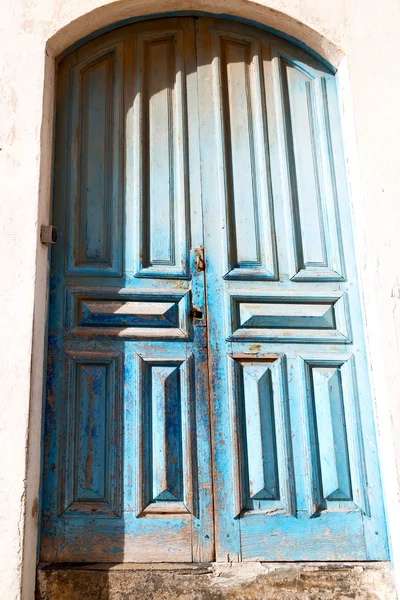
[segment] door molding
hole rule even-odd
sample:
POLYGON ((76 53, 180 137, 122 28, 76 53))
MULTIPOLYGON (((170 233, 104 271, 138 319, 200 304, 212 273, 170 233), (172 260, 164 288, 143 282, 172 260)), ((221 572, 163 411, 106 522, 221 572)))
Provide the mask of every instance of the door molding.
POLYGON ((169 17, 192 16, 210 16, 217 18, 232 20, 264 29, 273 34, 286 39, 293 44, 304 49, 333 69, 337 69, 345 55, 339 46, 324 33, 320 32, 304 23, 299 15, 298 19, 264 2, 260 5, 251 0, 240 2, 236 0, 230 6, 230 12, 226 13, 226 5, 224 0, 213 2, 206 0, 199 0, 197 8, 188 10, 184 0, 174 0, 169 3, 169 11, 165 12, 165 5, 158 0, 147 0, 137 8, 130 0, 123 0, 118 7, 118 20, 115 20, 116 12, 112 2, 106 2, 100 7, 79 16, 55 33, 47 42, 47 49, 50 55, 59 60, 69 53, 92 39, 109 31, 134 22, 169 17))

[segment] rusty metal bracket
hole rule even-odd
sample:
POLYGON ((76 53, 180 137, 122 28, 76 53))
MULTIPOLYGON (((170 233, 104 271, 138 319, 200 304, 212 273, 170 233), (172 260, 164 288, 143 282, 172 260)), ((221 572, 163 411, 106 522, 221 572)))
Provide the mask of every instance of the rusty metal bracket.
POLYGON ((198 273, 205 270, 205 265, 204 256, 202 248, 195 248, 194 251, 195 256, 194 263, 195 269, 198 273))

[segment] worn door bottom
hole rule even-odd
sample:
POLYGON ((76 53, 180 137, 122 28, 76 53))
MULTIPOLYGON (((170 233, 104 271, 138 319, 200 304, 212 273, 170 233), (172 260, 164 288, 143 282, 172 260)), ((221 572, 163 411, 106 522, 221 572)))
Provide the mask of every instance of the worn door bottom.
POLYGON ((140 564, 110 564, 102 563, 82 565, 60 564, 40 564, 38 570, 36 600, 220 600, 224 599, 247 600, 290 600, 294 599, 309 600, 353 599, 362 600, 396 600, 396 594, 391 564, 387 562, 329 563, 251 563, 173 564, 164 563, 140 564))

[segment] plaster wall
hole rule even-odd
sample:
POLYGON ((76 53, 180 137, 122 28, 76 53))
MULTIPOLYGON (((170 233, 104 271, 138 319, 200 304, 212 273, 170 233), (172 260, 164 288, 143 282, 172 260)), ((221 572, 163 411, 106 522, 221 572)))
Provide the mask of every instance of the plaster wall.
POLYGON ((46 318, 47 248, 39 243, 39 226, 49 221, 54 74, 54 58, 72 43, 103 26, 134 16, 177 10, 200 10, 218 14, 230 14, 264 23, 302 41, 338 68, 345 142, 356 236, 358 259, 364 302, 383 477, 394 561, 400 573, 400 520, 399 478, 400 446, 400 178, 398 142, 400 138, 400 112, 398 108, 400 89, 400 0, 259 0, 118 0, 0 0, 0 356, 0 596, 6 600, 33 598, 36 556, 37 495, 39 483, 42 385, 42 372, 46 318))

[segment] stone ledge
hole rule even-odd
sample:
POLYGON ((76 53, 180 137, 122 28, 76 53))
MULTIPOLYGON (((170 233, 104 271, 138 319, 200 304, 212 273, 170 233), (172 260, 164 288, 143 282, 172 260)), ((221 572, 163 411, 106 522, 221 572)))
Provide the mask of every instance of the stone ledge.
POLYGON ((387 562, 329 563, 257 563, 167 564, 163 563, 139 564, 112 564, 102 563, 81 565, 75 564, 42 564, 38 567, 36 600, 241 600, 396 600, 396 594, 391 564, 387 562))

